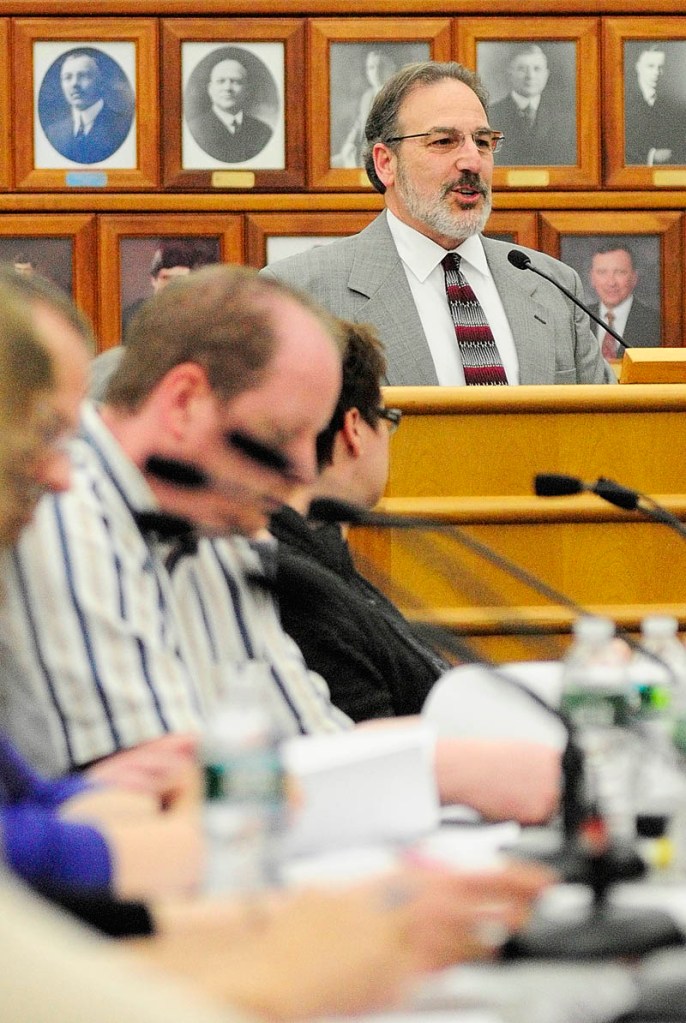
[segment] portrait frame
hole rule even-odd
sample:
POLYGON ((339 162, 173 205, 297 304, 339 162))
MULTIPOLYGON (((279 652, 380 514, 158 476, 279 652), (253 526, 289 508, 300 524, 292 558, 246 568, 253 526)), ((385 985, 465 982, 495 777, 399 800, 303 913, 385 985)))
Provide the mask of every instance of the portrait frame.
MULTIPOLYGON (((478 70, 480 44, 502 44, 507 47, 529 42, 541 45, 572 44, 575 48, 575 65, 574 70, 576 110, 576 164, 508 166, 497 156, 493 176, 493 188, 520 188, 571 189, 600 186, 599 89, 600 62, 599 19, 592 17, 538 17, 531 19, 486 17, 457 19, 455 31, 458 59, 471 69, 478 70)), ((502 160, 507 159, 507 137, 502 150, 502 160)), ((489 82, 483 81, 490 93, 489 82)), ((491 104, 496 101, 492 95, 491 104)))
MULTIPOLYGON (((381 210, 376 209, 365 212, 337 212, 248 214, 246 218, 246 263, 260 270, 270 261, 269 252, 269 243, 271 239, 294 239, 315 237, 326 238, 338 238, 356 234, 369 224, 381 210)), ((293 254, 295 248, 291 251, 280 253, 278 257, 293 254)))
POLYGON ((507 235, 511 237, 511 244, 535 249, 539 247, 539 234, 537 213, 525 211, 493 211, 484 229, 483 234, 488 237, 507 235))
MULTIPOLYGON (((646 48, 654 44, 665 43, 668 48, 675 44, 682 44, 686 55, 686 18, 675 15, 656 18, 625 17, 605 18, 602 23, 604 60, 603 65, 603 94, 605 101, 603 112, 603 158, 605 185, 626 188, 683 188, 686 184, 686 155, 682 164, 643 165, 626 163, 626 79, 630 72, 626 62, 629 55, 626 48, 636 49, 635 44, 646 43, 646 48)), ((684 73, 671 75, 673 82, 681 81, 684 73)), ((686 105, 686 91, 682 87, 681 94, 686 105)), ((686 121, 686 108, 683 116, 686 121)))
POLYGON ((161 23, 163 64, 165 72, 162 84, 163 181, 166 188, 234 190, 303 189, 305 182, 305 107, 297 88, 305 69, 305 22, 301 19, 189 19, 163 19, 161 23), (281 49, 282 72, 263 61, 266 71, 272 73, 282 107, 273 134, 283 138, 283 168, 260 167, 252 159, 243 168, 240 163, 223 165, 209 156, 207 169, 185 168, 183 155, 184 105, 183 52, 187 44, 207 44, 218 52, 222 47, 242 49, 251 54, 250 47, 265 50, 276 47, 281 49))
POLYGON ((37 190, 131 190, 157 188, 159 180, 158 137, 158 63, 157 26, 154 19, 124 18, 16 19, 13 25, 14 124, 17 141, 15 149, 15 184, 18 189, 37 190), (131 62, 135 77, 132 87, 134 102, 132 117, 134 131, 123 144, 133 152, 132 167, 115 166, 120 160, 116 151, 98 163, 90 164, 71 163, 53 147, 55 167, 36 167, 36 143, 48 150, 52 148, 40 123, 38 111, 39 88, 34 75, 34 58, 41 53, 41 47, 59 59, 72 47, 98 50, 116 64, 118 51, 123 49, 131 62), (145 110, 145 131, 141 130, 140 110, 145 110))
MULTIPOLYGON (((158 214, 102 215, 98 217, 100 326, 100 342, 103 350, 119 344, 121 337, 122 307, 121 242, 126 239, 152 239, 185 237, 215 239, 219 242, 220 262, 243 264, 243 217, 239 214, 165 214, 163 218, 158 214)), ((141 271, 147 274, 149 264, 141 271)))
POLYGON ((568 261, 562 251, 562 240, 568 237, 585 238, 626 238, 631 245, 630 239, 651 236, 656 237, 659 256, 658 279, 662 347, 683 347, 681 295, 683 238, 680 213, 663 211, 636 211, 602 212, 587 212, 540 213, 540 235, 541 249, 553 256, 568 261), (669 267, 669 275, 664 271, 669 267))
MULTIPOLYGON (((1 137, 6 138, 10 137, 10 97, 11 93, 10 58, 10 21, 6 18, 0 18, 0 55, 2 55, 2 71, 0 71, 0 127, 1 137)), ((9 188, 12 178, 12 146, 2 146, 0 153, 0 188, 9 188)))
POLYGON ((312 127, 308 147, 308 186, 323 190, 374 190, 363 168, 357 167, 333 167, 331 154, 332 142, 331 132, 332 112, 331 99, 332 47, 341 44, 388 48, 394 47, 427 46, 427 58, 440 61, 449 60, 451 55, 451 20, 447 18, 370 18, 312 19, 308 25, 309 82, 307 105, 309 126, 320 126, 315 139, 312 127))
MULTIPOLYGON (((29 216, 22 214, 2 214, 0 216, 0 256, 2 256, 8 239, 16 240, 16 251, 32 256, 48 247, 46 243, 55 242, 55 256, 63 258, 68 244, 71 248, 71 286, 69 292, 74 302, 92 323, 97 334, 97 314, 96 267, 97 263, 96 218, 95 214, 77 213, 43 214, 34 212, 29 216)), ((64 273, 53 273, 47 271, 44 264, 39 263, 37 271, 58 285, 63 287, 64 273)))

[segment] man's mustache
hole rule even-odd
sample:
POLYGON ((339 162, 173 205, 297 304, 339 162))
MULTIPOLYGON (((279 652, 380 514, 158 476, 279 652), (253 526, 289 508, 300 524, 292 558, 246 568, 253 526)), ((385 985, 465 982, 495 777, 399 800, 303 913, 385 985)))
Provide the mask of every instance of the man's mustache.
POLYGON ((443 186, 443 197, 447 196, 450 192, 458 188, 465 187, 472 189, 480 194, 485 198, 488 198, 490 191, 488 187, 477 174, 466 171, 461 174, 459 178, 452 181, 443 186))

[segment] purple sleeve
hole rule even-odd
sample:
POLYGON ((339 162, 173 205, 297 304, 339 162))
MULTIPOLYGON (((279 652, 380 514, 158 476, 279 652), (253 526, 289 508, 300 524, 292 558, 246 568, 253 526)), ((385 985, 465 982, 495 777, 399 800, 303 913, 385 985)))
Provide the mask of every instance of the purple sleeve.
POLYGON ((0 803, 9 803, 28 802, 48 809, 57 807, 65 801, 80 792, 92 787, 84 778, 78 775, 71 775, 58 779, 46 779, 36 773, 26 760, 6 737, 0 734, 0 803))
POLYGON ((27 882, 36 886, 51 884, 87 891, 103 891, 109 888, 112 872, 112 864, 109 850, 104 838, 95 828, 84 824, 60 820, 52 811, 29 804, 16 804, 0 808, 0 839, 5 859, 9 866, 27 882))

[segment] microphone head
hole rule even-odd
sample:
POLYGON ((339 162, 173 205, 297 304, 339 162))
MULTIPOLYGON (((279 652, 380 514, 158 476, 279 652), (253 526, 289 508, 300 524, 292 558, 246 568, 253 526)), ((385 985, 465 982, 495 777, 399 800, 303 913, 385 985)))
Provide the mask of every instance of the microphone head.
POLYGON ((539 496, 565 496, 583 492, 586 488, 584 483, 579 478, 563 474, 537 474, 534 479, 534 485, 535 493, 539 496))
POLYGON ((522 250, 513 249, 508 252, 507 258, 510 264, 521 270, 528 269, 532 266, 531 260, 522 250))
POLYGON ((205 472, 192 463, 171 458, 155 455, 150 455, 145 464, 145 471, 163 481, 187 489, 207 489, 210 485, 210 480, 205 472))
POLYGON ((308 514, 308 519, 323 522, 348 523, 360 523, 368 519, 369 513, 363 508, 351 503, 327 498, 319 498, 312 501, 308 514))

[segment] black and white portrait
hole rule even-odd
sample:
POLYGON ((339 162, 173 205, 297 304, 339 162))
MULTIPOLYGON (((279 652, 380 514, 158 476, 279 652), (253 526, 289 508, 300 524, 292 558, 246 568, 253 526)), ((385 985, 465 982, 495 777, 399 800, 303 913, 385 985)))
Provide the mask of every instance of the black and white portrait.
POLYGON ((686 41, 649 41, 624 41, 624 79, 625 164, 648 166, 671 164, 686 165, 686 80, 684 73, 686 58, 686 41))
POLYGON ((51 280, 69 295, 73 294, 73 244, 70 238, 31 236, 9 236, 0 236, 0 263, 12 265, 16 271, 29 275, 36 273, 51 280))
POLYGON ((408 63, 430 59, 429 44, 417 43, 345 43, 331 43, 330 50, 330 167, 362 168, 363 164, 362 151, 365 124, 374 98, 385 83, 398 69, 408 63))
MULTIPOLYGON (((659 346, 662 337, 660 299, 660 238, 656 235, 624 235, 562 236, 560 240, 560 259, 577 269, 584 285, 584 299, 595 314, 608 323, 632 346, 647 347, 659 346)), ((614 342, 607 339, 606 356, 616 357, 622 354, 614 342)), ((601 345, 605 339, 605 332, 602 327, 591 324, 601 345)))
POLYGON ((136 167, 135 112, 135 46, 131 43, 114 43, 91 45, 36 43, 34 47, 34 79, 37 89, 35 142, 37 167, 85 166, 136 167), (56 45, 62 51, 50 61, 50 52, 56 45))
POLYGON ((185 169, 211 169, 219 166, 252 167, 263 169, 281 169, 285 168, 284 85, 284 46, 281 42, 221 45, 187 42, 182 45, 183 112, 182 143, 182 164, 185 169))
POLYGON ((479 41, 477 45, 477 69, 490 95, 489 120, 492 127, 504 132, 505 140, 496 158, 496 164, 511 166, 573 166, 577 164, 576 46, 574 42, 521 40, 514 42, 479 41))

